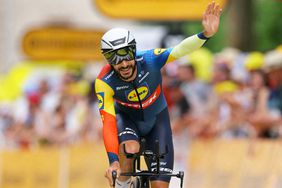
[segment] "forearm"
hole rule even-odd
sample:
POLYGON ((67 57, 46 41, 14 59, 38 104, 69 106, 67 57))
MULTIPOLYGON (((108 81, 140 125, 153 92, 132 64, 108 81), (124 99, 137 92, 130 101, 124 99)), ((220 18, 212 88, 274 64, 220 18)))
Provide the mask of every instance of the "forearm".
POLYGON ((189 54, 190 53, 198 49, 203 46, 203 44, 207 41, 208 37, 207 39, 203 34, 204 33, 199 33, 199 34, 191 36, 185 39, 180 43, 174 47, 171 53, 172 56, 177 59, 189 54))
POLYGON ((106 149, 110 165, 112 162, 120 160, 118 158, 118 149, 119 145, 118 140, 118 132, 116 123, 116 119, 114 116, 104 113, 106 114, 103 114, 104 119, 105 119, 103 123, 103 137, 105 148, 106 149))

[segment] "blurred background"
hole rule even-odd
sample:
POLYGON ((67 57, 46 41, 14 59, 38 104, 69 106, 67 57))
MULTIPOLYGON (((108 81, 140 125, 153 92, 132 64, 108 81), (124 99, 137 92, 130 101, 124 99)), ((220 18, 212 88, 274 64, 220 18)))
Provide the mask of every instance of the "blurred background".
MULTIPOLYGON (((0 165, 0 187, 7 188, 80 188, 109 187, 103 173, 108 164, 101 135, 102 126, 99 114, 93 83, 100 70, 106 63, 100 53, 100 39, 104 32, 113 27, 124 27, 132 31, 137 41, 137 49, 167 48, 174 45, 186 37, 202 32, 201 19, 204 11, 210 0, 134 0, 53 0, 0 0, 0 165)), ((216 0, 223 9, 219 31, 200 49, 166 66, 163 70, 163 87, 168 103, 174 137, 175 153, 175 171, 185 170, 185 188, 282 188, 282 117, 282 0, 216 0)), ((171 187, 175 188, 179 186, 179 180, 172 180, 171 187)))

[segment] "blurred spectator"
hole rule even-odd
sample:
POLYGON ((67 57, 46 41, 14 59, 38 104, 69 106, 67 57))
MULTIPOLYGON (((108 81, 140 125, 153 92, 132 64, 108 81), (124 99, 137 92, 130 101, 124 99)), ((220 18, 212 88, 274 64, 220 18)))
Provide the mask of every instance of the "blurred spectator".
POLYGON ((267 79, 265 74, 262 70, 258 69, 259 70, 252 70, 250 73, 250 88, 252 92, 252 106, 249 113, 248 114, 247 119, 248 121, 255 129, 258 137, 269 138, 277 137, 278 135, 274 129, 273 131, 273 123, 272 121, 276 118, 272 114, 267 105, 270 91, 268 87, 267 86, 267 79))
POLYGON ((248 137, 250 133, 249 127, 246 124, 244 120, 245 108, 245 102, 240 99, 245 98, 245 94, 240 88, 238 84, 232 80, 230 67, 223 61, 218 62, 216 61, 214 66, 213 79, 213 97, 210 104, 210 111, 209 116, 210 120, 208 125, 208 129, 207 133, 211 136, 217 136, 226 138, 241 137, 248 137))
POLYGON ((271 109, 275 109, 280 111, 281 114, 282 112, 282 52, 274 51, 272 51, 267 53, 265 59, 265 64, 264 68, 267 73, 271 90, 269 101, 269 105, 271 109))
POLYGON ((174 165, 177 169, 186 170, 186 163, 187 157, 189 150, 189 146, 191 138, 192 138, 189 132, 189 127, 193 125, 188 122, 187 119, 189 115, 190 109, 190 105, 183 93, 180 87, 181 82, 180 81, 176 79, 172 79, 168 84, 168 91, 172 104, 169 109, 171 120, 172 131, 174 135, 173 137, 173 141, 176 146, 174 149, 175 164, 174 165))
POLYGON ((196 116, 200 117, 206 113, 206 105, 208 102, 209 97, 208 94, 210 93, 211 89, 207 84, 197 79, 195 73, 195 69, 193 65, 188 62, 188 60, 181 60, 183 61, 179 61, 178 72, 178 79, 182 82, 180 86, 183 93, 186 99, 190 104, 191 106, 190 115, 196 116))
POLYGON ((265 118, 266 123, 273 125, 271 126, 277 125, 273 128, 275 129, 275 133, 279 132, 279 136, 281 136, 282 132, 281 133, 282 121, 281 115, 282 113, 282 52, 277 50, 273 50, 273 51, 268 52, 265 57, 265 62, 264 67, 263 67, 267 75, 270 89, 270 93, 268 99, 268 107, 270 111, 269 113, 270 115, 265 118))
POLYGON ((178 98, 182 97, 179 105, 178 103, 178 108, 186 104, 187 110, 179 116, 173 124, 174 133, 181 132, 182 134, 186 131, 186 137, 189 136, 185 139, 192 139, 199 136, 204 130, 206 125, 205 118, 207 115, 207 105, 209 100, 209 96, 211 89, 209 85, 202 81, 196 78, 196 71, 194 65, 190 63, 186 56, 185 58, 180 59, 177 63, 178 65, 177 74, 177 78, 180 82, 178 88, 179 86, 177 93, 179 93, 178 98))
POLYGON ((12 105, 3 103, 1 104, 0 105, 0 148, 5 148, 3 147, 7 146, 7 131, 13 123, 14 120, 13 119, 11 107, 11 106, 12 105))
POLYGON ((165 68, 163 69, 162 70, 162 85, 164 94, 167 102, 168 108, 169 109, 173 106, 173 102, 170 95, 171 93, 169 92, 171 80, 174 78, 168 74, 165 68))
POLYGON ((174 134, 179 134, 184 132, 187 127, 188 126, 186 121, 185 120, 185 116, 188 116, 189 112, 190 112, 191 108, 190 104, 184 95, 180 87, 181 82, 178 80, 175 79, 171 80, 168 86, 170 99, 171 100, 173 105, 171 107, 169 112, 170 112, 172 119, 171 118, 172 124, 172 129, 174 134))

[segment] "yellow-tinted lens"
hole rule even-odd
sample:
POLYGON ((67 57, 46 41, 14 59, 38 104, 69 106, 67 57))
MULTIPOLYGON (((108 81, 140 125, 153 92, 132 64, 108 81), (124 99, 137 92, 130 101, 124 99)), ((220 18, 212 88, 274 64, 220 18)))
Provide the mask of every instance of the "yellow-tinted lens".
POLYGON ((116 54, 122 56, 124 56, 128 54, 128 52, 127 48, 125 48, 117 50, 116 54))
POLYGON ((116 52, 107 52, 109 53, 105 53, 104 55, 106 59, 108 59, 112 57, 115 53, 116 52))

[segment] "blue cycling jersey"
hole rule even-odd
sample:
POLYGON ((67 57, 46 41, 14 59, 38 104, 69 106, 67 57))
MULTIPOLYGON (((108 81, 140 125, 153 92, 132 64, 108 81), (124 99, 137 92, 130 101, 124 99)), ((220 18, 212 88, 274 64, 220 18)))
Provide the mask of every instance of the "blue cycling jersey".
POLYGON ((161 68, 167 63, 173 61, 178 58, 189 53, 194 50, 202 46, 206 40, 201 32, 200 34, 187 38, 178 45, 172 48, 162 49, 156 49, 144 51, 137 51, 135 60, 137 68, 137 77, 131 82, 127 82, 121 79, 119 76, 109 64, 105 65, 98 76, 95 82, 95 88, 99 103, 99 108, 103 123, 103 135, 105 146, 111 163, 112 162, 118 159, 119 147, 116 113, 122 113, 127 114, 129 118, 133 120, 139 130, 141 135, 146 135, 153 127, 155 123, 157 115, 165 109, 167 105, 162 89, 162 85, 161 68))
POLYGON ((162 91, 161 82, 162 82, 161 73, 160 69, 164 66, 167 61, 168 57, 170 53, 171 49, 167 49, 163 50, 159 49, 146 51, 137 52, 136 60, 137 72, 137 76, 135 80, 131 82, 126 82, 122 80, 115 74, 112 75, 111 79, 108 79, 109 83, 115 92, 114 99, 115 97, 115 104, 116 114, 120 111, 127 114, 134 119, 141 133, 145 134, 152 128, 157 114, 163 110, 167 106, 166 101, 164 95, 162 91))

